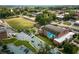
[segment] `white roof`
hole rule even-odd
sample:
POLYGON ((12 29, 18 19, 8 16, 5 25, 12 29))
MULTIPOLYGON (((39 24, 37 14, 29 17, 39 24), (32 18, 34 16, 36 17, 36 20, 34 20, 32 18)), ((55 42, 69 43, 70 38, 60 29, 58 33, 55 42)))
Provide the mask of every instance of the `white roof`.
POLYGON ((65 14, 69 14, 67 11, 65 14))
POLYGON ((0 22, 1 23, 3 23, 1 19, 0 22))
POLYGON ((79 23, 79 21, 74 22, 77 23, 79 23))
POLYGON ((55 38, 54 40, 60 43, 61 43, 67 39, 69 39, 76 33, 70 32, 69 33, 59 38, 55 38))
POLYGON ((65 18, 64 17, 63 15, 57 15, 57 17, 61 18, 65 18))

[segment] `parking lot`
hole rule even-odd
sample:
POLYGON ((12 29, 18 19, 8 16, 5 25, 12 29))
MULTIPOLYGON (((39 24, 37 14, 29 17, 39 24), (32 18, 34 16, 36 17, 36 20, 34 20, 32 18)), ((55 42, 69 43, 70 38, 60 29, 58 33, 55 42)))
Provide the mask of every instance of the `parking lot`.
POLYGON ((33 54, 33 52, 24 46, 23 45, 21 46, 16 46, 13 44, 8 44, 7 46, 10 51, 13 52, 15 53, 13 54, 33 54))
POLYGON ((44 42, 41 41, 41 39, 32 34, 33 35, 29 35, 25 33, 22 32, 15 37, 19 40, 27 40, 32 46, 36 48, 37 52, 40 48, 44 47, 44 42))

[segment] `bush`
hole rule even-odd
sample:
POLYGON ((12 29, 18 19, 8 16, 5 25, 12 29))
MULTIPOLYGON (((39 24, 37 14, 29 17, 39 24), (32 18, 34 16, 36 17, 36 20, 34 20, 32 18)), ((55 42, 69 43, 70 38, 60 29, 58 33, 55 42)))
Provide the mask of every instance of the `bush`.
POLYGON ((7 49, 7 45, 3 45, 2 47, 4 51, 5 50, 7 49))

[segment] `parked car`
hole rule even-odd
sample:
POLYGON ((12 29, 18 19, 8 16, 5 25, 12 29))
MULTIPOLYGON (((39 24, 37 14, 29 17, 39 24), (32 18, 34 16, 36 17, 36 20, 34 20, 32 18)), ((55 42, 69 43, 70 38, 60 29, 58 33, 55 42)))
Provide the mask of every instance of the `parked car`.
POLYGON ((30 50, 26 49, 23 51, 27 54, 29 51, 30 50))

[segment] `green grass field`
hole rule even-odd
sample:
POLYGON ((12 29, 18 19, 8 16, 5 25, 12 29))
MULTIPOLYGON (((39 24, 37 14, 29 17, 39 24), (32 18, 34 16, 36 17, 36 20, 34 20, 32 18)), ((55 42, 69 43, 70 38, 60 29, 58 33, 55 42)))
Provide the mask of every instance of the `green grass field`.
POLYGON ((7 44, 15 42, 17 39, 15 38, 11 38, 9 39, 5 39, 1 41, 4 45, 7 44))
POLYGON ((54 44, 53 41, 52 41, 46 37, 41 35, 37 35, 37 37, 38 37, 49 45, 51 45, 53 48, 54 44))
POLYGON ((13 28, 17 30, 22 30, 26 28, 29 28, 34 26, 34 22, 31 22, 31 21, 18 17, 20 18, 15 18, 7 19, 6 22, 13 28))

